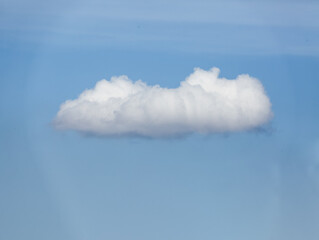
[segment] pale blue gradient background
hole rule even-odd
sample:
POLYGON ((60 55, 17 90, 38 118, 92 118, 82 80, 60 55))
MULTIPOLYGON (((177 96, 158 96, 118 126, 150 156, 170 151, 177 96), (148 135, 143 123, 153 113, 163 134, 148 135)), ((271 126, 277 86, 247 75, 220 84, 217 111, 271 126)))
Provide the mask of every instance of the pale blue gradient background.
POLYGON ((0 123, 0 239, 9 240, 29 239, 34 240, 98 240, 102 239, 123 240, 210 240, 214 239, 237 240, 319 240, 319 94, 319 3, 315 1, 153 1, 97 1, 89 2, 35 1, 1 1, 0 6, 0 123), (72 132, 59 132, 52 129, 51 122, 63 101, 77 97, 84 89, 93 87, 96 81, 116 75, 126 74, 133 80, 141 79, 149 84, 159 84, 164 87, 176 87, 196 67, 208 69, 214 66, 220 67, 222 76, 232 78, 242 73, 247 73, 261 80, 271 100, 275 117, 264 131, 208 136, 193 135, 182 139, 99 138, 89 137, 72 132))

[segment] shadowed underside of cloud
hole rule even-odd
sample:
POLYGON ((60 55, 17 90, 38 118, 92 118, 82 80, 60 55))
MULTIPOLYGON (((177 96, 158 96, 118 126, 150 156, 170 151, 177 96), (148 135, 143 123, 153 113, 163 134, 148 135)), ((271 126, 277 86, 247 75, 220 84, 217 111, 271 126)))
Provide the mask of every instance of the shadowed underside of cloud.
POLYGON ((173 137, 196 132, 204 134, 243 131, 257 128, 268 122, 272 117, 271 104, 259 80, 248 75, 239 75, 236 79, 230 80, 223 78, 219 78, 219 68, 213 68, 208 71, 196 68, 192 74, 180 83, 180 87, 173 89, 163 88, 158 85, 150 86, 140 80, 133 83, 127 76, 112 77, 110 81, 104 80, 99 81, 93 89, 85 90, 76 100, 68 100, 62 104, 53 123, 57 129, 65 130, 69 129, 99 136, 128 136, 159 137, 173 137))

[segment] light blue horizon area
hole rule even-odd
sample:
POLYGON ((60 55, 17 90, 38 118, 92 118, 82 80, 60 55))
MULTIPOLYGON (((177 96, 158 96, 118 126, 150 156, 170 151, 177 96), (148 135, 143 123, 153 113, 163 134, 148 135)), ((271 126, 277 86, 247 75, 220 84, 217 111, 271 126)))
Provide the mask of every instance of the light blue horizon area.
POLYGON ((11 240, 25 239, 29 240, 98 240, 102 239, 123 240, 194 240, 231 239, 242 240, 319 240, 319 107, 318 83, 319 75, 319 18, 315 13, 319 5, 314 1, 283 1, 263 3, 259 1, 226 1, 220 2, 200 1, 199 5, 192 1, 182 2, 175 0, 171 2, 112 2, 76 3, 68 0, 66 5, 31 1, 29 6, 17 1, 4 2, 0 11, 0 90, 0 239, 11 240), (97 81, 125 74, 134 81, 141 79, 149 85, 158 84, 163 87, 174 88, 190 74, 196 66, 206 70, 215 67, 220 68, 222 77, 231 79, 244 73, 260 79, 271 102, 274 115, 272 121, 261 129, 244 132, 206 135, 194 134, 179 138, 164 139, 129 137, 116 138, 87 136, 71 131, 57 131, 51 124, 63 101, 75 98, 86 89, 92 88, 97 81), (216 8, 215 16, 209 12, 216 8))

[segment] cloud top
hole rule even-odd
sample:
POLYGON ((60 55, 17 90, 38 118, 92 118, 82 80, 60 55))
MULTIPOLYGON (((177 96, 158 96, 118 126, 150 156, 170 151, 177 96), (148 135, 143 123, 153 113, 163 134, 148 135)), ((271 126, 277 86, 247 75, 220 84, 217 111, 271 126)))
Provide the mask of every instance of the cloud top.
POLYGON ((148 137, 172 137, 192 133, 212 134, 210 133, 243 131, 256 128, 268 122, 272 117, 271 104, 260 81, 246 74, 240 75, 235 79, 229 80, 225 78, 219 78, 219 68, 213 68, 207 71, 196 67, 193 73, 180 83, 180 87, 172 89, 163 88, 158 85, 150 86, 140 80, 133 82, 126 76, 117 76, 110 79, 98 81, 93 89, 85 90, 76 100, 68 100, 61 105, 54 122, 55 128, 64 130, 69 129, 101 136, 127 136, 134 135, 148 137))

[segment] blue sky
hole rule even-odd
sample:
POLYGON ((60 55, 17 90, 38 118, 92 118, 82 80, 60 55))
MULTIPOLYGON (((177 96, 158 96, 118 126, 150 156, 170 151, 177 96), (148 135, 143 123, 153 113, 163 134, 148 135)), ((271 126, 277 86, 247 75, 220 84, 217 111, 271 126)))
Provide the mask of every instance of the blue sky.
POLYGON ((294 240, 319 238, 319 130, 318 126, 319 30, 318 3, 314 1, 159 1, 145 1, 41 2, 36 0, 27 2, 5 1, 0 2, 0 57, 1 67, 0 122, 0 239, 64 239, 68 240, 129 239, 147 240, 164 239, 197 239, 294 240), (76 132, 55 130, 52 124, 61 104, 68 99, 75 99, 84 90, 92 87, 101 79, 124 74, 135 80, 141 79, 148 84, 175 89, 197 66, 207 70, 214 66, 221 68, 221 77, 234 78, 239 74, 248 73, 261 81, 272 104, 274 119, 261 131, 205 135, 193 134, 184 138, 154 139, 120 137, 116 138, 85 136, 76 132))

